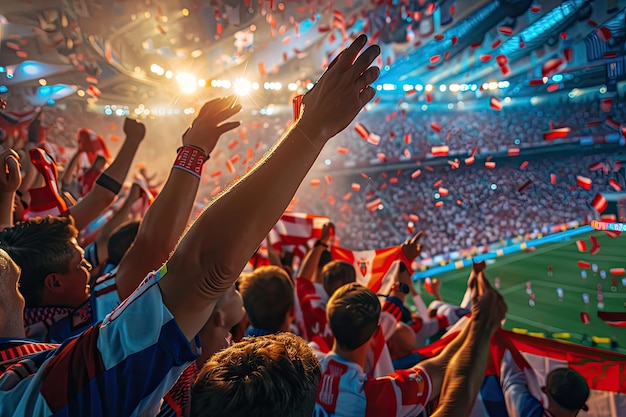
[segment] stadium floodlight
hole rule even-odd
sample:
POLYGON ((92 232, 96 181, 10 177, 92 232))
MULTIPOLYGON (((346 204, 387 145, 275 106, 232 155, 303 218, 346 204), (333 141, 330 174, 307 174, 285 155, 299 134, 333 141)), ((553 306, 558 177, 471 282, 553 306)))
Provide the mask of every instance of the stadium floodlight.
POLYGON ((233 88, 236 95, 241 96, 245 96, 249 95, 252 89, 252 85, 250 81, 248 79, 244 78, 238 78, 234 81, 233 86, 233 88))
POLYGON ((187 94, 193 94, 196 90, 198 85, 197 80, 192 74, 182 72, 177 74, 176 79, 178 83, 182 93, 187 94))

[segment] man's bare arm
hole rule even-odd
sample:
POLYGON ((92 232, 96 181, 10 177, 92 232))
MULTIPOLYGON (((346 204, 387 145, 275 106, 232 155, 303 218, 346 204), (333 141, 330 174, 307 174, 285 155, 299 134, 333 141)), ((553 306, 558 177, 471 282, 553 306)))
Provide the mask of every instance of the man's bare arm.
POLYGON ((303 99, 303 111, 301 117, 253 169, 209 204, 183 238, 167 264, 168 272, 160 282, 164 301, 184 333, 190 340, 198 333, 211 313, 216 301, 233 283, 259 244, 278 220, 327 141, 347 126, 376 92, 369 86, 378 77, 379 68, 369 67, 380 52, 379 46, 372 46, 359 56, 359 51, 365 46, 367 38, 361 35, 332 65, 303 99))

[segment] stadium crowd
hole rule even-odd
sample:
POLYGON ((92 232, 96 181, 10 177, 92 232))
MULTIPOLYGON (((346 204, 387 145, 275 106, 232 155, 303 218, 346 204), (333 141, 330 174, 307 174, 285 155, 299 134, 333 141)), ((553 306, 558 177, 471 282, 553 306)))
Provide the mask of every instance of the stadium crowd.
POLYGON ((321 178, 322 184, 315 186, 305 183, 293 210, 327 216, 341 223, 337 233, 344 246, 360 250, 390 246, 412 234, 409 221, 418 229, 429 230, 426 239, 428 255, 437 255, 534 233, 547 234, 552 226, 574 221, 583 222, 591 213, 589 205, 596 193, 614 191, 608 180, 624 180, 613 169, 589 171, 593 164, 600 163, 612 167, 617 154, 602 152, 589 155, 578 151, 572 154, 532 156, 527 160, 519 158, 495 158, 496 168, 487 168, 484 160, 477 160, 469 166, 462 162, 457 170, 448 165, 412 166, 408 169, 372 173, 365 178, 360 175, 334 175, 329 185, 321 178), (577 175, 592 179, 592 185, 588 190, 577 185, 577 175), (380 207, 367 208, 368 203, 380 198, 380 207), (555 175, 556 182, 551 184, 551 174, 555 175), (351 188, 357 183, 358 192, 351 188))
MULTIPOLYGON (((427 158, 434 146, 447 145, 451 154, 468 155, 474 150, 487 155, 498 152, 505 152, 510 148, 525 148, 545 145, 544 134, 556 128, 570 128, 566 140, 576 140, 583 136, 602 136, 616 131, 604 123, 590 123, 606 119, 606 113, 602 113, 600 100, 595 99, 582 102, 568 103, 517 104, 503 107, 500 112, 490 108, 467 111, 438 109, 434 111, 422 108, 419 104, 412 103, 406 111, 381 105, 361 114, 357 119, 369 132, 380 137, 380 143, 374 144, 367 141, 354 129, 348 129, 336 139, 335 146, 349 149, 349 154, 336 156, 335 148, 328 148, 321 157, 335 159, 337 163, 349 166, 363 166, 382 163, 376 154, 385 154, 385 161, 392 162, 427 158)), ((626 107, 620 100, 616 100, 611 109, 611 115, 617 120, 622 120, 626 114, 626 107)))
MULTIPOLYGON (((286 208, 327 142, 346 128, 374 95, 372 85, 380 71, 371 65, 381 51, 376 45, 366 48, 366 36, 359 36, 303 99, 303 114, 254 167, 216 196, 188 228, 204 166, 223 134, 242 127, 231 119, 242 110, 233 96, 207 101, 185 133, 164 186, 153 200, 148 173, 116 201, 147 130, 142 123, 128 119, 123 124, 124 139, 115 158, 107 156, 97 137, 79 136, 79 145, 61 174, 36 139, 25 145, 21 156, 9 147, 2 154, 6 172, 0 176, 0 339, 0 416, 133 416, 138 415, 185 416, 454 416, 469 415, 488 377, 484 375, 495 344, 504 351, 512 349, 499 342, 508 306, 486 278, 485 263, 473 265, 464 302, 457 306, 440 299, 437 281, 432 284, 438 302, 427 308, 411 284, 411 262, 424 251, 445 251, 458 246, 485 242, 525 230, 540 229, 552 221, 582 216, 588 193, 604 189, 606 177, 595 178, 592 190, 568 189, 581 166, 608 156, 600 154, 579 159, 564 157, 554 167, 548 160, 531 161, 525 173, 534 183, 519 193, 514 162, 504 162, 494 171, 476 165, 453 172, 437 168, 414 179, 409 171, 395 174, 405 189, 381 188, 391 177, 368 180, 354 200, 352 217, 340 209, 331 217, 358 225, 359 232, 344 238, 367 243, 406 236, 403 214, 418 213, 432 237, 423 243, 420 231, 400 246, 389 293, 381 296, 358 282, 353 264, 329 259, 332 226, 326 224, 295 275, 270 253, 271 264, 246 274, 240 273, 286 208), (391 215, 374 220, 356 212, 371 189, 391 215), (438 246, 436 241, 446 233, 445 219, 482 226, 438 246), (442 209, 435 212, 432 194, 442 186, 450 190, 442 209), (557 169, 557 192, 546 190, 544 173, 550 168, 557 169), (83 153, 92 165, 79 174, 74 161, 83 153), (97 232, 85 234, 108 209, 113 211, 97 232), (447 331, 438 349, 418 350, 447 331), (133 207, 143 194, 150 204, 146 211, 133 207), (404 304, 410 296, 419 309, 414 314, 404 304)), ((533 390, 518 361, 502 360, 502 375, 490 388, 500 393, 498 406, 515 416, 573 416, 583 409, 590 393, 586 380, 575 370, 560 367, 549 372, 542 392, 533 390)), ((317 209, 313 200, 299 203, 317 209)))

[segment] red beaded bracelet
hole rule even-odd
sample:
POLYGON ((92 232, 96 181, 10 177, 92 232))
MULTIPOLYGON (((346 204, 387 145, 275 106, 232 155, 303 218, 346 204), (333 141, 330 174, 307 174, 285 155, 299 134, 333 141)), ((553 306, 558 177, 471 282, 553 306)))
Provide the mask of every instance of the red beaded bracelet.
POLYGON ((204 162, 208 159, 203 150, 199 148, 191 146, 183 146, 178 149, 178 154, 173 166, 173 168, 180 169, 190 173, 200 179, 204 162))

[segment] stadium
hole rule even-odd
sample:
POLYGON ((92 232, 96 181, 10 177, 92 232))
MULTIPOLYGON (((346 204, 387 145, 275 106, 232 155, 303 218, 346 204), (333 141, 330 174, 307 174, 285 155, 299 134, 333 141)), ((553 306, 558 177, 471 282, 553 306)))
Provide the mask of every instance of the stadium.
MULTIPOLYGON (((142 267, 126 268, 144 275, 159 268, 207 213, 262 167, 306 115, 296 100, 324 87, 324 79, 358 34, 368 35, 366 47, 377 44, 381 52, 371 64, 381 69, 376 80, 361 88, 376 94, 321 150, 274 227, 255 246, 244 271, 271 264, 288 272, 297 303, 291 329, 303 329, 297 282, 316 246, 323 245, 330 260, 353 264, 357 281, 379 295, 383 313, 398 284, 393 276, 408 269, 413 287, 402 308, 428 322, 423 307, 440 300, 467 313, 468 279, 483 260, 488 281, 503 297, 508 310, 502 324, 506 349, 492 341, 485 377, 497 375, 503 349, 519 353, 518 367, 529 376, 528 389, 545 407, 549 397, 539 391, 550 371, 562 365, 581 373, 592 393, 581 416, 626 416, 626 124, 626 0, 548 0, 343 0, 191 0, 158 1, 34 0, 30 2, 6 1, 0 6, 0 98, 6 104, 0 112, 0 141, 3 151, 15 150, 21 186, 5 193, 11 172, 6 153, 2 196, 10 194, 9 216, 0 209, 1 224, 9 229, 30 218, 71 213, 78 234, 73 240, 96 270, 87 272, 94 297, 120 291, 119 301, 107 306, 107 319, 83 308, 52 303, 44 314, 34 313, 26 291, 25 338, 47 343, 63 343, 51 329, 68 313, 71 321, 60 334, 74 337, 81 326, 109 320, 127 302, 120 289, 129 284, 129 298, 141 281, 109 287, 111 275, 101 252, 115 226, 136 220, 137 244, 160 248, 159 230, 174 230, 152 266, 145 251, 142 267), (237 125, 217 135, 208 152, 187 138, 207 112, 205 102, 230 95, 237 125), (177 188, 196 197, 177 204, 158 204, 159 198, 177 195, 167 188, 176 169, 170 169, 176 149, 176 166, 200 179, 197 184, 177 188), (128 118, 145 127, 120 181, 101 181, 128 149, 128 118), (117 194, 96 210, 71 211, 100 186, 117 194), (407 261, 401 249, 420 231, 418 256, 407 261), (40 201, 33 191, 39 186, 54 193, 51 200, 40 201), (44 327, 29 327, 31 320, 43 317, 44 327), (323 239, 327 223, 333 223, 330 240, 323 239), (96 159, 104 161, 96 174, 96 159)), ((189 389, 199 370, 188 368, 171 391, 162 391, 160 415, 189 415, 189 389)), ((409 351, 429 359, 442 352, 458 329, 451 321, 409 351)), ((243 236, 254 236, 255 224, 242 228, 264 208, 254 202, 219 214, 238 213, 243 236)), ((132 415, 139 410, 155 413, 146 393, 135 409, 119 408, 93 415, 132 415)), ((510 411, 489 412, 483 385, 471 415, 525 415, 510 411)), ((13 237, 0 232, 0 246, 26 276, 29 270, 12 254, 13 237)), ((262 187, 281 189, 294 173, 286 170, 262 187)), ((427 415, 436 412, 437 401, 416 412, 396 415, 427 415)), ((234 238, 207 234, 207 240, 220 239, 238 251, 234 238)), ((319 146, 308 138, 298 145, 304 154, 319 146)), ((17 398, 15 411, 0 404, 0 415, 21 415, 17 398)), ((9 338, 0 322, 0 355, 9 338)), ((229 341, 234 338, 243 318, 230 326, 229 341)), ((41 388, 45 410, 56 410, 41 388)), ((318 396, 315 415, 343 415, 321 410, 318 396)), ((117 262, 130 264, 124 256, 133 235, 117 262)), ((0 361, 0 379, 10 370, 0 361)), ((69 416, 73 406, 58 405, 69 416)))

